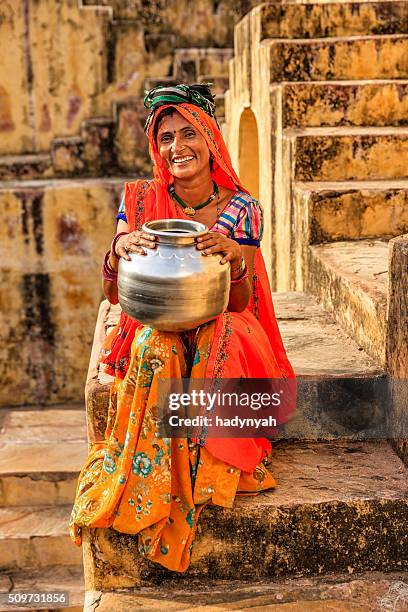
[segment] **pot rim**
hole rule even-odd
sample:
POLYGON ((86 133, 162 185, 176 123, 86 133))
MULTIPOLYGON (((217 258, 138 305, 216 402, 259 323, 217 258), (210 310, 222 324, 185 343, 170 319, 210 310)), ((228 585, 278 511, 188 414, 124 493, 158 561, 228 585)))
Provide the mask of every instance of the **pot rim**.
POLYGON ((162 239, 170 239, 171 243, 175 238, 177 242, 186 239, 189 243, 193 238, 193 242, 197 238, 206 234, 209 230, 205 224, 195 221, 187 219, 176 219, 161 219, 149 221, 143 224, 142 230, 158 237, 160 242, 166 242, 162 239), (186 227, 183 231, 171 230, 171 226, 169 229, 159 229, 162 228, 166 228, 166 226, 170 226, 173 224, 177 224, 182 227, 186 227), (189 229, 192 231, 185 231, 189 229))

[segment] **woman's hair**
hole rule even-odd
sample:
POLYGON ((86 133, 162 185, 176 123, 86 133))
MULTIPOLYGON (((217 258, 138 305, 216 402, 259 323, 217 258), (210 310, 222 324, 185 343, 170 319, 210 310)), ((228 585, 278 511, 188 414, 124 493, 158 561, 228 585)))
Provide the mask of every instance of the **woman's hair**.
POLYGON ((161 121, 166 117, 169 116, 173 116, 177 111, 178 110, 174 107, 166 107, 161 111, 159 112, 153 128, 153 138, 156 145, 157 147, 157 136, 161 121))

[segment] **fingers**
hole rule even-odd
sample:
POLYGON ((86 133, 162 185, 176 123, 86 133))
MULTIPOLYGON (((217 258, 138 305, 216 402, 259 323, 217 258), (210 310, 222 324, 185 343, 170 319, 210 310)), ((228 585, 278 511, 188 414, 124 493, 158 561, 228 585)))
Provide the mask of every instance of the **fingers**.
POLYGON ((154 249, 156 246, 156 236, 147 233, 141 232, 133 232, 128 235, 125 245, 128 252, 135 252, 134 247, 142 246, 147 248, 154 249))
POLYGON ((219 263, 223 265, 235 259, 240 257, 240 250, 236 242, 222 235, 213 233, 210 233, 197 239, 197 249, 201 251, 205 255, 209 255, 217 253, 223 253, 223 257, 219 263))
POLYGON ((115 249, 118 256, 128 261, 132 260, 131 259, 126 250, 124 246, 117 243, 116 248, 117 249, 115 249))
POLYGON ((220 264, 224 264, 230 262, 234 259, 234 254, 231 252, 229 252, 221 259, 220 264))
POLYGON ((156 246, 156 237, 143 232, 135 231, 120 239, 116 245, 116 254, 129 262, 131 258, 129 254, 135 253, 136 254, 143 255, 147 254, 144 248, 154 249, 156 246))

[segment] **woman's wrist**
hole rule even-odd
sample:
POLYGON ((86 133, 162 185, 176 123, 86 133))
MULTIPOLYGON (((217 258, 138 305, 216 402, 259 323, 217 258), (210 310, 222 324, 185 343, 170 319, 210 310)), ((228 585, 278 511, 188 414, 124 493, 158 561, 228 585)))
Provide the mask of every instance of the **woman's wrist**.
POLYGON ((109 265, 113 271, 114 270, 116 273, 118 270, 119 260, 112 252, 112 250, 110 250, 109 253, 109 257, 108 262, 109 260, 109 265))
POLYGON ((233 280, 239 278, 243 273, 245 269, 246 265, 244 257, 241 254, 241 257, 237 260, 232 260, 231 263, 231 268, 230 272, 232 281, 233 280))
POLYGON ((117 259, 118 261, 120 256, 119 256, 116 250, 116 247, 118 243, 123 236, 128 236, 129 232, 119 232, 121 233, 116 234, 112 242, 110 252, 111 250, 111 257, 117 259))

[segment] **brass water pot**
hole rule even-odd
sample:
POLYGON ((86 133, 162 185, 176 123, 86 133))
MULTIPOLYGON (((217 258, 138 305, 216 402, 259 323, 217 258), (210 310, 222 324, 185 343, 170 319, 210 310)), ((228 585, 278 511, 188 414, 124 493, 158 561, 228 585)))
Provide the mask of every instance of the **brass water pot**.
POLYGON ((215 318, 225 310, 229 301, 230 283, 230 264, 220 265, 221 254, 205 256, 196 248, 197 238, 205 234, 208 230, 206 226, 195 221, 180 219, 164 219, 148 222, 143 225, 142 231, 156 235, 156 249, 145 249, 148 255, 130 254, 131 261, 120 258, 118 276, 118 298, 123 311, 142 323, 164 331, 183 331, 195 328, 208 321, 215 318))

